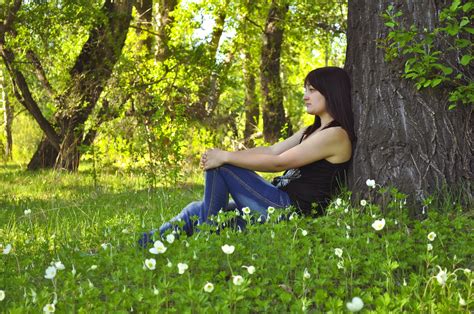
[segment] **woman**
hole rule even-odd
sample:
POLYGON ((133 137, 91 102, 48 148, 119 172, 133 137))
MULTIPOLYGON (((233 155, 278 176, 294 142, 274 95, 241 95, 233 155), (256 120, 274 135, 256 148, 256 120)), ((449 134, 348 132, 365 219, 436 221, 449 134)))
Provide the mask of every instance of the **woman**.
MULTIPOLYGON (((222 209, 227 210, 248 208, 266 218, 268 207, 285 208, 292 205, 304 214, 321 215, 341 182, 345 179, 345 175, 352 157, 352 147, 356 139, 354 132, 349 77, 343 69, 335 67, 326 67, 311 71, 304 80, 305 91, 303 99, 308 113, 316 116, 314 124, 299 131, 287 139, 268 147, 259 147, 243 151, 230 152, 217 149, 209 149, 202 155, 201 164, 205 171, 205 188, 203 201, 191 203, 169 222, 165 223, 159 230, 161 236, 167 231, 173 228, 173 223, 179 221, 184 222, 183 230, 190 236, 197 225, 205 223, 222 209), (277 172, 287 170, 283 176, 275 178, 271 184, 258 175, 253 171, 277 172), (229 204, 229 195, 234 201, 229 204)), ((144 245, 151 241, 151 237, 156 230, 145 234, 139 242, 144 245)))

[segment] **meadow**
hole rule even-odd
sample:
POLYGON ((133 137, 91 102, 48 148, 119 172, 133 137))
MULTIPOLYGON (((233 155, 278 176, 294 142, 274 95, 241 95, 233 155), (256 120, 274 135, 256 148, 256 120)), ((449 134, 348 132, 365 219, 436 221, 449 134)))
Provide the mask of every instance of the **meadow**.
MULTIPOLYGON (((28 172, 16 165, 7 164, 0 167, 0 313, 48 312, 69 313, 189 312, 222 313, 270 312, 279 313, 319 312, 408 313, 470 313, 474 309, 473 290, 473 208, 461 206, 455 198, 429 199, 422 208, 416 209, 425 218, 412 219, 403 194, 392 187, 366 186, 372 196, 365 200, 354 200, 348 191, 336 197, 323 218, 300 217, 290 209, 271 209, 267 222, 248 224, 245 230, 222 228, 238 215, 234 212, 220 214, 213 225, 203 226, 202 231, 188 238, 185 234, 170 235, 144 250, 136 243, 142 232, 158 227, 189 202, 201 198, 203 187, 202 174, 193 174, 182 184, 148 189, 145 177, 128 173, 102 173, 98 179, 85 169, 76 174, 50 171, 28 172), (391 199, 383 206, 373 203, 371 198, 380 192, 391 199)), ((251 214, 240 218, 251 221, 251 214)))

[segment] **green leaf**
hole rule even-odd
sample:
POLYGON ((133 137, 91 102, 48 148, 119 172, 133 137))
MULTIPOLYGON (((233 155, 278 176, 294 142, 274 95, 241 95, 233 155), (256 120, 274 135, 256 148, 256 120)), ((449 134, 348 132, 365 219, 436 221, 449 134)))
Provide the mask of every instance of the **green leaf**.
POLYGON ((386 22, 385 24, 386 26, 391 28, 395 27, 395 23, 393 22, 386 22))
POLYGON ((464 13, 465 12, 466 13, 474 8, 474 2, 470 1, 472 2, 469 2, 463 5, 462 9, 464 13))
POLYGON ((451 12, 452 11, 456 11, 456 10, 459 6, 461 1, 459 0, 454 0, 450 7, 451 12))
POLYGON ((469 64, 472 58, 472 56, 470 55, 464 55, 461 59, 460 61, 461 65, 465 66, 469 64))
POLYGON ((466 30, 468 33, 473 34, 474 34, 474 28, 470 27, 467 27, 463 29, 466 30))
POLYGON ((467 17, 463 17, 463 18, 460 23, 459 25, 461 28, 469 23, 469 19, 467 17))
POLYGON ((431 85, 432 87, 436 87, 438 85, 442 82, 442 79, 438 78, 440 79, 437 79, 433 80, 431 85))
POLYGON ((452 110, 456 108, 456 105, 455 104, 451 104, 450 106, 449 104, 448 110, 452 110))

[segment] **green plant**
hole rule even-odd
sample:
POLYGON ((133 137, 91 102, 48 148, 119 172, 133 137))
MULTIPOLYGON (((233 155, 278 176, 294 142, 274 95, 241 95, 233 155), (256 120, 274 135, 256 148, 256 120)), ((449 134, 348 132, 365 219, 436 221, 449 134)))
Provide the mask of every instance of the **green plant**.
POLYGON ((449 90, 450 109, 455 108, 457 104, 474 105, 474 85, 471 70, 471 63, 474 58, 472 54, 473 43, 471 39, 474 32, 471 22, 474 5, 474 1, 470 0, 461 5, 461 0, 454 0, 450 5, 442 10, 439 16, 439 25, 431 29, 424 28, 420 29, 413 25, 407 28, 398 20, 404 15, 401 11, 395 11, 394 6, 390 5, 382 15, 386 25, 390 30, 387 36, 382 42, 382 47, 385 51, 385 60, 390 61, 397 59, 404 60, 404 69, 403 78, 413 80, 417 89, 428 88, 435 88, 441 85, 449 90))

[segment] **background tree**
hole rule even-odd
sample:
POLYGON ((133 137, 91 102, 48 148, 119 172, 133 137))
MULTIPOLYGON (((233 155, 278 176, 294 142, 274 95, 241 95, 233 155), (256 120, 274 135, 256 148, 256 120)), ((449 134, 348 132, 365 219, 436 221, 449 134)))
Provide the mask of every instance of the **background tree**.
MULTIPOLYGON (((17 66, 18 61, 13 47, 6 46, 6 36, 7 32, 14 40, 21 25, 16 25, 15 19, 18 14, 22 15, 20 0, 16 0, 7 14, 7 18, 0 33, 0 52, 11 76, 17 97, 25 108, 32 114, 45 133, 46 137, 40 144, 35 154, 29 164, 29 169, 52 167, 71 170, 76 170, 79 164, 80 153, 79 148, 84 137, 84 124, 95 106, 118 58, 125 39, 131 18, 131 11, 132 7, 130 1, 105 1, 96 24, 91 29, 87 40, 69 72, 70 77, 68 85, 60 95, 54 91, 38 56, 32 49, 28 49, 26 55, 35 69, 38 79, 50 96, 52 101, 56 103, 56 111, 51 122, 44 116, 37 102, 33 97, 30 87, 21 70, 17 66)), ((37 9, 40 13, 47 7, 39 5, 37 9)), ((35 10, 35 3, 30 4, 35 10)), ((59 13, 57 9, 53 12, 59 13)))
MULTIPOLYGON (((371 178, 381 185, 394 185, 404 192, 413 196, 412 200, 422 201, 430 193, 440 190, 444 187, 461 187, 471 198, 473 173, 472 153, 474 144, 473 135, 472 106, 464 106, 448 112, 448 95, 446 90, 441 88, 417 91, 413 83, 401 78, 403 67, 403 60, 398 63, 389 63, 384 60, 384 50, 380 48, 381 40, 389 34, 381 15, 393 2, 386 0, 349 1, 348 10, 348 44, 345 68, 351 73, 353 87, 353 100, 358 140, 354 158, 351 179, 351 189, 356 192, 366 192, 365 180, 371 178)), ((404 12, 400 22, 408 28, 413 25, 420 29, 432 29, 438 25, 440 11, 452 2, 444 0, 430 1, 397 2, 395 9, 404 12)))
POLYGON ((263 99, 263 108, 262 112, 263 122, 263 132, 265 141, 271 143, 275 143, 282 137, 285 125, 287 129, 287 135, 292 134, 292 127, 289 121, 286 117, 283 105, 283 94, 280 73, 280 67, 281 49, 284 38, 284 27, 285 17, 290 6, 283 1, 272 0, 269 10, 264 30, 261 54, 261 74, 261 87, 263 99))

